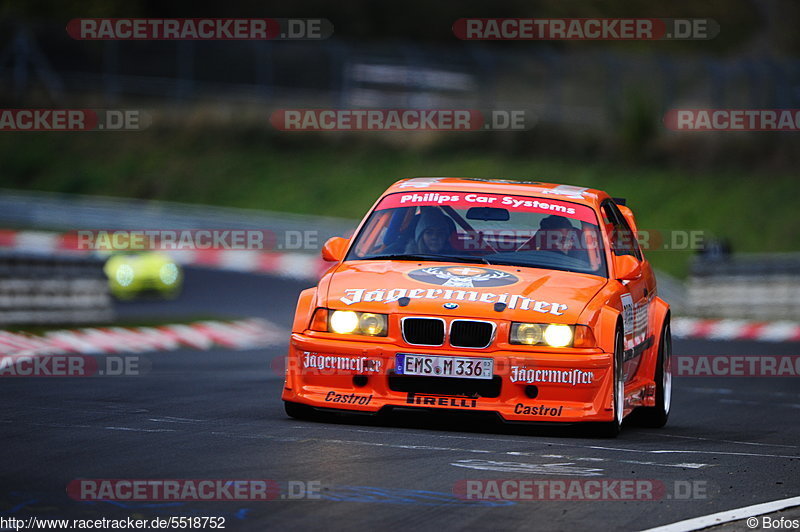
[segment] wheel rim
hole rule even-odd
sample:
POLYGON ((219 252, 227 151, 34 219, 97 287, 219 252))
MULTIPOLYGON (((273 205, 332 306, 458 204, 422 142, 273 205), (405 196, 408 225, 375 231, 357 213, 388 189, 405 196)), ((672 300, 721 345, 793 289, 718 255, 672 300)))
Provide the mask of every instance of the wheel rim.
POLYGON ((672 385, 671 360, 671 338, 669 326, 666 327, 663 340, 664 344, 663 353, 662 383, 663 393, 663 399, 664 413, 670 413, 672 385))
POLYGON ((621 423, 623 417, 624 409, 624 384, 622 380, 621 376, 618 376, 617 382, 616 413, 617 422, 621 423))

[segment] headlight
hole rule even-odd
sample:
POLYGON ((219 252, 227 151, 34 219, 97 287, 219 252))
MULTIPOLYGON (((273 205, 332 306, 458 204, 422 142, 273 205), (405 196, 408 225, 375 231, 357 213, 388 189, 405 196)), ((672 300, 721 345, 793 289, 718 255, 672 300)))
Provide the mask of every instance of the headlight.
POLYGON ((560 324, 516 323, 512 323, 509 342, 513 344, 534 345, 543 345, 551 347, 569 347, 573 346, 573 342, 575 330, 575 326, 560 324))
POLYGON ((129 286, 133 281, 135 275, 134 270, 130 265, 126 264, 120 264, 116 271, 115 277, 117 282, 120 286, 125 287, 129 286))
POLYGON ((159 271, 159 275, 160 279, 164 284, 169 285, 176 283, 179 275, 179 271, 177 265, 173 263, 166 263, 161 266, 159 271))
POLYGON ((542 342, 544 326, 542 324, 528 323, 515 323, 512 325, 511 336, 511 343, 517 343, 531 345, 536 345, 542 342))
POLYGON ((573 331, 570 326, 561 324, 549 324, 544 331, 544 339, 547 344, 552 347, 565 347, 571 345, 573 340, 573 331))
POLYGON ((359 327, 363 334, 371 336, 378 336, 385 332, 386 328, 386 316, 381 314, 367 313, 361 313, 359 320, 359 327))
POLYGON ((359 324, 359 318, 357 313, 352 311, 334 311, 330 317, 329 326, 331 331, 340 334, 351 334, 355 332, 359 324))
POLYGON ((370 336, 386 336, 387 332, 387 315, 364 312, 344 311, 338 310, 331 313, 328 323, 328 331, 340 334, 354 334, 370 336))

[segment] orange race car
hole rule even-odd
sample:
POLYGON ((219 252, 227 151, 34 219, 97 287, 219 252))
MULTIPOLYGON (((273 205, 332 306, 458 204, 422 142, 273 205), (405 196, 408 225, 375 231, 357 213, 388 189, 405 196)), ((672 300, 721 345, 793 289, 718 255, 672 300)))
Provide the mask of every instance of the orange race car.
POLYGON ((663 427, 669 415, 671 390, 669 305, 657 296, 655 277, 637 242, 636 225, 631 209, 602 191, 567 185, 465 178, 417 178, 398 181, 381 196, 351 239, 332 238, 323 245, 323 259, 334 262, 316 287, 301 292, 293 324, 283 396, 288 415, 302 419, 330 409, 371 414, 402 408, 446 409, 492 412, 505 422, 592 422, 600 435, 616 436, 625 417, 647 426, 663 427))

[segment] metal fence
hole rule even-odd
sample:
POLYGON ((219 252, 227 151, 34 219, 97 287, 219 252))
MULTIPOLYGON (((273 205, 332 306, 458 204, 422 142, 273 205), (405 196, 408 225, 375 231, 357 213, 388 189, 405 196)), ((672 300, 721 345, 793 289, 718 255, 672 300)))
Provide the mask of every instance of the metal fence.
POLYGON ((42 91, 50 101, 64 103, 90 100, 91 105, 108 106, 149 98, 162 104, 204 101, 248 102, 275 107, 283 105, 317 105, 329 107, 423 107, 470 106, 484 109, 515 108, 534 110, 540 122, 604 127, 621 121, 633 103, 643 101, 657 113, 675 106, 773 108, 800 108, 800 60, 792 58, 692 56, 659 52, 620 52, 592 46, 563 48, 548 42, 525 43, 526 47, 501 48, 483 42, 455 42, 451 45, 424 46, 407 41, 384 44, 346 42, 335 38, 318 42, 254 41, 76 41, 69 38, 61 24, 40 23, 22 26, 7 22, 0 24, 9 39, 0 42, 0 87, 8 98, 23 101, 31 95, 42 91))
POLYGON ((690 278, 687 285, 687 310, 691 315, 703 317, 753 319, 758 320, 800 320, 800 254, 796 253, 781 254, 759 254, 739 255, 718 259, 697 258, 692 265, 690 278))
POLYGON ((0 250, 0 326, 19 324, 70 324, 103 323, 113 321, 114 313, 107 280, 102 271, 103 262, 99 259, 85 256, 49 255, 0 250))
MULTIPOLYGON (((40 192, 26 192, 0 189, 0 227, 42 229, 68 231, 84 229, 91 230, 111 230, 118 229, 141 230, 222 229, 240 229, 267 230, 280 234, 291 231, 313 231, 319 244, 333 236, 349 236, 357 226, 357 221, 330 217, 298 215, 257 210, 186 204, 182 203, 40 192)), ((298 250, 315 253, 317 250, 298 250)))

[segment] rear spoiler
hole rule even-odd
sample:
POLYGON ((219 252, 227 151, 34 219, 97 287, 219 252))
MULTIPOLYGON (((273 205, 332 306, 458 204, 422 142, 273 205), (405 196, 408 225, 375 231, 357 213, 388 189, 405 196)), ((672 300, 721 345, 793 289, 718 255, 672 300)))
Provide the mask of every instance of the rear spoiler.
POLYGON ((626 206, 626 199, 624 198, 613 197, 611 198, 614 203, 621 206, 626 206))

